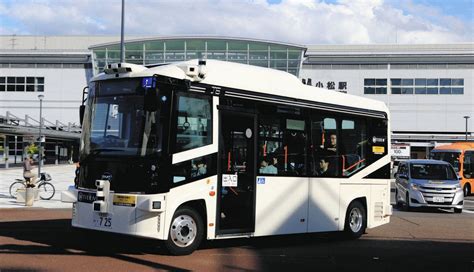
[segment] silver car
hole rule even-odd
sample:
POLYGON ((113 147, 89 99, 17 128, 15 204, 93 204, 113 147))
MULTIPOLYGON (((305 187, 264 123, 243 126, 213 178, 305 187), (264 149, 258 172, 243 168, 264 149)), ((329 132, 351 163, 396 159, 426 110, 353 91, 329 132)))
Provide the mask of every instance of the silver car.
POLYGON ((435 160, 407 160, 399 164, 398 170, 395 183, 396 187, 396 193, 395 197, 397 205, 401 205, 407 210, 413 207, 453 208, 455 213, 461 213, 462 211, 464 198, 459 179, 451 165, 447 162, 435 160))

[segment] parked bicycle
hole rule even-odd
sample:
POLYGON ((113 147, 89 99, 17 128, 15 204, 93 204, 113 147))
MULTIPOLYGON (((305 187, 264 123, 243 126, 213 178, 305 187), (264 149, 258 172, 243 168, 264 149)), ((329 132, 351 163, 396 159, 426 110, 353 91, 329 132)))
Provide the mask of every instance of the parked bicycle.
MULTIPOLYGON (((51 176, 47 173, 41 173, 41 175, 39 181, 35 184, 38 189, 39 197, 43 200, 48 200, 52 198, 54 196, 55 192, 55 188, 53 184, 48 181, 51 181, 51 176)), ((18 179, 10 185, 9 192, 12 197, 15 198, 17 197, 18 190, 27 188, 27 186, 30 186, 30 182, 29 178, 24 178, 26 179, 18 179)))

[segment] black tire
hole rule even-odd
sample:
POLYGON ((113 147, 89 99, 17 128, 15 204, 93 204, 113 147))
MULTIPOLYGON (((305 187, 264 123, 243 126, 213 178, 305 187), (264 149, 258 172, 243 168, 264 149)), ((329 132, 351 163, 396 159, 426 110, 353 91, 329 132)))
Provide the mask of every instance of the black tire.
POLYGON ((188 255, 198 248, 204 236, 204 225, 203 220, 199 214, 193 208, 183 207, 176 211, 171 224, 170 227, 168 238, 164 243, 166 250, 173 255, 188 255))
POLYGON ((367 217, 366 210, 363 204, 358 201, 353 201, 349 206, 346 213, 345 224, 344 232, 346 237, 350 239, 355 239, 359 238, 363 233, 364 235, 367 225, 367 217))
POLYGON ((400 203, 398 199, 398 189, 395 189, 395 206, 398 210, 400 207, 400 203))
POLYGON ((404 210, 405 211, 411 211, 410 202, 409 193, 407 192, 405 197, 404 210))
POLYGON ((17 190, 20 189, 26 189, 26 185, 25 183, 20 181, 15 181, 17 182, 12 183, 9 188, 9 193, 12 198, 16 198, 17 194, 17 190))
POLYGON ((55 189, 53 185, 51 183, 47 182, 43 182, 38 186, 38 190, 39 196, 42 200, 50 200, 55 194, 55 189))
POLYGON ((469 184, 467 183, 466 183, 463 188, 464 195, 465 197, 470 195, 471 189, 469 184))
POLYGON ((462 209, 454 208, 454 213, 462 213, 462 209))

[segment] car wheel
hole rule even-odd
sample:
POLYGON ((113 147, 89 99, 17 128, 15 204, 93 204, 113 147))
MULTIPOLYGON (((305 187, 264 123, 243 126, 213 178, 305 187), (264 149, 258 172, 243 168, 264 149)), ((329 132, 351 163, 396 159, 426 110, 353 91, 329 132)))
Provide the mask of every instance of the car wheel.
POLYGON ((405 211, 409 211, 411 210, 409 197, 409 193, 407 191, 405 198, 404 209, 405 211))
POLYGON ((462 209, 456 208, 454 208, 454 213, 462 213, 462 209))
POLYGON ((183 207, 176 211, 170 227, 168 238, 165 242, 165 246, 169 253, 173 255, 187 255, 192 253, 200 244, 203 238, 204 232, 204 225, 201 217, 193 208, 183 207))
POLYGON ((367 222, 366 210, 362 204, 358 201, 353 201, 349 206, 346 213, 345 226, 344 231, 347 237, 351 239, 358 239, 361 235, 365 233, 367 222))
POLYGON ((464 196, 469 196, 470 194, 471 188, 470 190, 470 185, 467 183, 466 183, 463 188, 464 196))
POLYGON ((395 189, 395 207, 398 208, 400 207, 400 205, 398 193, 398 189, 395 189))

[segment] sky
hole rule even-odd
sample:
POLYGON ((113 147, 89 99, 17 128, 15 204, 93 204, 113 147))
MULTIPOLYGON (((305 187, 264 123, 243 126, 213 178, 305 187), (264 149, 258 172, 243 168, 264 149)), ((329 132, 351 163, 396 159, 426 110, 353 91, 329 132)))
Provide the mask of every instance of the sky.
MULTIPOLYGON (((270 40, 306 45, 311 44, 371 44, 394 43, 406 44, 457 43, 474 42, 474 0, 125 0, 125 35, 175 36, 180 35, 203 35, 237 37, 270 40)), ((121 0, 0 0, 0 35, 120 35, 121 0)))

